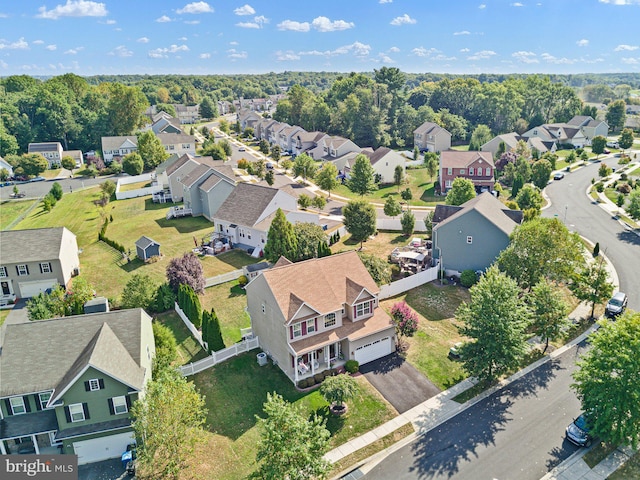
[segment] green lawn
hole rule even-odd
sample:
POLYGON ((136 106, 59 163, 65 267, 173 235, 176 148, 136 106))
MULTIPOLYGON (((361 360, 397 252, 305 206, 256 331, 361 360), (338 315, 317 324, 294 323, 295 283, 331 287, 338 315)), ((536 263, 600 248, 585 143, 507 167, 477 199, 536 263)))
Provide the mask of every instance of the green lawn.
POLYGON ((316 390, 306 393, 297 391, 290 380, 278 368, 270 363, 266 366, 258 366, 256 360, 256 349, 191 377, 201 393, 205 395, 208 410, 207 425, 211 433, 199 449, 193 470, 186 474, 194 478, 243 479, 256 469, 255 457, 256 446, 260 433, 256 423, 256 415, 263 417, 263 406, 268 392, 277 392, 288 401, 300 404, 308 414, 315 412, 327 419, 327 427, 331 433, 330 448, 335 447, 372 429, 396 416, 397 412, 382 399, 363 377, 356 378, 360 390, 357 398, 349 402, 349 413, 339 418, 330 416, 327 403, 316 390))
MULTIPOLYGON (((425 168, 420 168, 416 169, 407 169, 406 172, 407 183, 401 186, 400 191, 410 187, 414 198, 408 204, 414 206, 434 206, 438 203, 444 203, 444 197, 438 197, 434 196, 434 185, 437 175, 432 179, 425 168)), ((339 185, 336 190, 331 191, 337 195, 352 199, 358 199, 363 198, 371 202, 383 204, 386 200, 388 196, 396 196, 397 201, 403 201, 398 191, 398 186, 393 185, 384 185, 372 194, 362 197, 353 193, 344 185, 339 185)))
POLYGON ((174 310, 157 315, 156 320, 169 328, 175 336, 178 348, 177 352, 178 356, 177 362, 181 365, 197 361, 206 357, 207 353, 202 349, 200 345, 193 337, 188 329, 178 315, 174 310))
POLYGON ((619 469, 608 477, 608 480, 623 480, 636 479, 640 478, 640 453, 637 453, 632 457, 619 469))
POLYGON ((0 311, 0 327, 2 326, 5 321, 11 310, 12 309, 3 309, 1 310, 0 311))
POLYGON ((638 167, 632 171, 628 173, 628 176, 640 176, 640 167, 638 167))
POLYGON ((419 316, 419 328, 414 337, 408 339, 409 345, 407 356, 409 362, 441 389, 446 389, 457 383, 466 377, 461 362, 453 361, 447 357, 450 347, 462 339, 457 329, 458 323, 453 317, 458 306, 462 301, 468 301, 470 297, 467 289, 457 286, 439 286, 439 282, 432 282, 421 286, 399 296, 381 301, 381 306, 389 313, 394 303, 404 300, 419 316))
POLYGON ((4 230, 15 220, 21 215, 25 213, 36 201, 32 200, 8 200, 0 202, 0 230, 4 230))
POLYGON ((245 290, 238 286, 237 280, 218 285, 205 289, 205 293, 200 298, 203 309, 207 310, 214 309, 219 319, 223 338, 225 345, 229 346, 241 340, 240 328, 250 328, 250 320, 249 315, 245 312, 246 304, 246 295, 245 290))
MULTIPOLYGON (((15 228, 20 229, 65 226, 77 235, 78 246, 81 250, 81 273, 101 294, 115 301, 133 273, 149 274, 157 283, 164 282, 166 268, 170 259, 192 250, 195 238, 198 243, 212 232, 214 225, 203 217, 188 217, 166 220, 166 213, 171 204, 154 204, 148 196, 111 202, 104 208, 97 206, 94 202, 99 199, 99 187, 63 195, 63 197, 50 213, 46 213, 38 206, 15 228), (144 234, 161 244, 161 261, 146 264, 135 257, 135 241, 144 234), (103 222, 107 217, 114 217, 107 230, 107 237, 120 243, 132 251, 132 262, 127 262, 120 253, 96 239, 103 222)), ((232 252, 221 256, 202 258, 205 278, 234 270, 256 260, 240 252, 232 252)))

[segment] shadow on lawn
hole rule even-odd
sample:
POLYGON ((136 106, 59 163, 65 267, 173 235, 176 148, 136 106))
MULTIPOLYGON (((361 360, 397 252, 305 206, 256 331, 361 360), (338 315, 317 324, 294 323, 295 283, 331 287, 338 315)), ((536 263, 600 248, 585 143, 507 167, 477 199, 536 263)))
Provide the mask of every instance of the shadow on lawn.
POLYGON ((174 228, 180 233, 190 233, 201 230, 209 225, 213 230, 213 225, 202 217, 186 217, 166 220, 168 219, 164 218, 156 219, 156 223, 162 228, 174 228))

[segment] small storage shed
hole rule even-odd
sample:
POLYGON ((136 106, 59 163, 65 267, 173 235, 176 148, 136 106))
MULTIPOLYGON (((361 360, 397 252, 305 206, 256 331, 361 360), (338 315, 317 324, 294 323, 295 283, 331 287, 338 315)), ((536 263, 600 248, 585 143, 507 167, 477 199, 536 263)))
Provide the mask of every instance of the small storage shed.
POLYGON ((160 256, 160 244, 156 242, 152 239, 143 235, 142 237, 135 242, 137 255, 141 260, 145 261, 154 256, 160 256))

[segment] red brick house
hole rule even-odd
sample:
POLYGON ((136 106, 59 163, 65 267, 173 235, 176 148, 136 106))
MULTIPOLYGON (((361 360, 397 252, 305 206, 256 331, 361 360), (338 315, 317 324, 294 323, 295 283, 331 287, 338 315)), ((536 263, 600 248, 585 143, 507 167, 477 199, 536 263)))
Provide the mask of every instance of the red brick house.
POLYGON ((470 179, 478 189, 485 187, 491 189, 495 183, 494 176, 494 171, 495 167, 491 152, 477 151, 462 151, 448 150, 441 152, 440 156, 439 175, 441 191, 445 192, 449 190, 455 178, 462 177, 470 179))

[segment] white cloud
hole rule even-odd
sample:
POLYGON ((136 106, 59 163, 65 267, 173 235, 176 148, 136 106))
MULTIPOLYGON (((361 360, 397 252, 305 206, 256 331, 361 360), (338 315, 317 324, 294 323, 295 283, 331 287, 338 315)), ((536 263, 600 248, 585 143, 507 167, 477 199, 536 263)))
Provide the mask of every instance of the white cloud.
POLYGON ((621 59, 622 63, 624 63, 630 65, 636 65, 640 64, 640 59, 632 57, 625 57, 621 59))
POLYGON ((259 29, 263 27, 263 25, 269 23, 269 19, 263 16, 258 16, 254 17, 253 22, 240 22, 235 25, 242 28, 244 28, 259 29))
POLYGON ((453 36, 464 35, 470 35, 470 32, 465 30, 464 31, 454 32, 453 36))
POLYGON ((486 4, 481 4, 477 7, 480 9, 484 9, 486 8, 486 4))
POLYGON ((161 23, 165 23, 173 21, 171 19, 171 18, 165 15, 163 15, 157 19, 156 18, 156 22, 161 23))
POLYGON ((513 7, 521 7, 525 6, 523 4, 519 2, 514 2, 516 3, 509 4, 513 7))
POLYGON ((308 32, 310 29, 310 24, 307 22, 300 22, 289 20, 285 20, 276 26, 280 30, 291 31, 304 32, 308 32))
POLYGON ((247 4, 244 5, 244 6, 234 9, 234 13, 237 15, 241 16, 248 15, 252 15, 256 13, 254 8, 247 4))
POLYGON ((231 49, 227 51, 228 55, 229 58, 234 59, 245 59, 249 56, 248 55, 246 51, 238 51, 235 49, 231 49))
POLYGON ((3 40, 0 39, 0 50, 6 49, 11 50, 24 50, 29 48, 28 44, 24 39, 22 36, 18 41, 11 43, 7 43, 3 40))
POLYGON ((183 8, 176 10, 176 13, 181 14, 194 14, 209 13, 213 13, 214 10, 207 2, 202 1, 198 2, 193 2, 186 5, 183 8))
POLYGON ((418 22, 407 14, 403 15, 395 18, 390 22, 391 25, 398 26, 406 24, 414 24, 418 22))
POLYGON ((314 19, 311 24, 313 28, 321 32, 326 32, 339 31, 349 29, 354 27, 354 22, 347 22, 343 20, 338 20, 332 21, 328 18, 323 16, 319 16, 314 19))
POLYGON ((187 41, 188 39, 188 38, 183 36, 183 37, 178 38, 178 40, 183 41, 187 41))
POLYGON ((496 52, 489 50, 483 50, 478 52, 477 52, 466 58, 469 60, 480 60, 489 59, 496 55, 496 52))
POLYGON ((133 56, 133 52, 122 45, 120 45, 110 52, 109 51, 109 55, 111 55, 123 58, 129 57, 133 56))
POLYGON ((461 51, 459 52, 463 53, 467 53, 471 50, 468 48, 463 48, 459 50, 461 51))
POLYGON ((440 51, 434 48, 427 49, 424 47, 419 47, 412 49, 412 53, 417 56, 420 57, 429 57, 434 54, 441 53, 440 51))
POLYGON ((51 45, 48 45, 44 48, 50 51, 55 51, 57 49, 57 45, 53 44, 49 44, 51 45))
POLYGON ((202 59, 207 59, 211 58, 211 54, 209 53, 201 53, 203 54, 199 54, 199 58, 202 59))
POLYGON ((394 1, 392 0, 379 0, 379 3, 382 4, 392 3, 394 1))
POLYGON ((600 2, 601 3, 617 5, 631 5, 635 4, 640 5, 640 0, 599 0, 600 2))
POLYGON ((181 45, 179 46, 174 44, 167 48, 159 48, 152 50, 147 53, 150 58, 168 58, 168 54, 173 54, 181 52, 189 51, 189 48, 185 45, 181 45))
POLYGON ((394 60, 387 55, 383 53, 380 53, 379 55, 379 59, 380 63, 391 64, 397 63, 394 60))
POLYGON ((276 51, 276 60, 279 61, 295 61, 300 60, 301 56, 292 51, 276 51))
POLYGON ((0 18, 8 18, 9 16, 7 14, 0 12, 0 18))
POLYGON ((31 44, 38 45, 46 43, 42 40, 35 40, 31 42, 33 43, 31 44))
POLYGON ((633 51, 638 49, 640 47, 632 45, 620 44, 613 50, 616 51, 633 51))
POLYGON ((394 46, 389 49, 389 52, 396 53, 400 52, 400 48, 394 46))
POLYGON ((64 54, 75 55, 81 51, 84 50, 84 47, 77 47, 68 50, 64 52, 64 54))
POLYGON ((112 25, 118 23, 115 20, 111 19, 110 19, 103 22, 107 25, 112 25))
POLYGON ((66 5, 58 5, 49 11, 45 6, 39 8, 39 14, 35 17, 55 20, 61 17, 99 17, 106 16, 108 12, 104 3, 100 3, 92 1, 82 0, 67 0, 66 5))
POLYGON ((142 43, 149 43, 150 40, 146 37, 139 37, 141 38, 137 39, 137 42, 142 43))
POLYGON ((229 41, 229 45, 235 46, 239 45, 239 42, 235 41, 231 41, 230 43, 229 41))
POLYGON ((557 64, 565 64, 567 65, 575 63, 575 61, 570 59, 565 58, 567 57, 559 58, 558 58, 548 53, 544 53, 540 56, 548 63, 557 64))
POLYGON ((589 45, 589 40, 585 39, 581 39, 581 40, 576 41, 576 45, 580 47, 585 47, 589 45))
POLYGON ((186 20, 182 23, 189 25, 196 25, 201 23, 200 20, 186 20))
POLYGON ((514 58, 522 63, 531 64, 535 63, 539 63, 539 61, 536 57, 536 54, 532 52, 526 51, 519 51, 512 53, 512 57, 514 57, 514 58))
POLYGON ((5 62, 1 60, 0 61, 0 67, 4 69, 6 69, 8 66, 9 65, 5 62))
POLYGON ((299 55, 312 56, 324 56, 328 57, 347 54, 351 53, 355 56, 359 57, 363 57, 368 56, 371 50, 371 46, 357 41, 352 44, 339 47, 334 50, 330 50, 320 51, 316 50, 299 52, 299 55))

